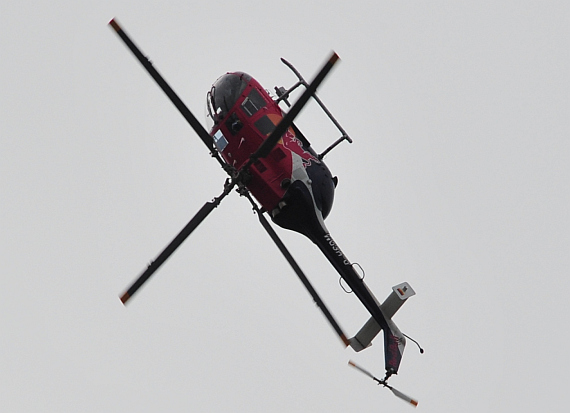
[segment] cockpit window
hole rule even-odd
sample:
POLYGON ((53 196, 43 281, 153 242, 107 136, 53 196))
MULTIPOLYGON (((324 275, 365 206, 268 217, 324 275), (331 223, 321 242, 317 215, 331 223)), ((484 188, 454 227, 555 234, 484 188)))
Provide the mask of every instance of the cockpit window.
POLYGON ((242 73, 235 73, 237 74, 228 73, 217 80, 212 87, 208 95, 208 104, 211 116, 216 120, 224 118, 235 104, 240 97, 247 85, 251 79, 249 75, 242 73))
POLYGON ((220 152, 223 152, 228 143, 227 139, 226 139, 221 130, 218 130, 213 136, 214 142, 217 148, 220 152))
POLYGON ((248 95, 244 100, 241 106, 245 113, 250 117, 252 116, 267 104, 264 99, 255 88, 250 91, 248 95))

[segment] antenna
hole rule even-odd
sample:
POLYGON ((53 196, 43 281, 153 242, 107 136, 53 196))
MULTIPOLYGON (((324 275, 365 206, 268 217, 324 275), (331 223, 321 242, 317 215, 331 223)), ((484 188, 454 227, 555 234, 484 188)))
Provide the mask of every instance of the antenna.
POLYGON ((359 366, 351 360, 347 363, 353 367, 360 371, 364 374, 376 381, 378 385, 381 385, 390 389, 395 396, 399 398, 416 407, 418 406, 418 401, 404 394, 393 387, 387 384, 387 380, 389 376, 381 380, 377 378, 372 374, 370 372, 359 366))
POLYGON ((424 349, 422 348, 418 342, 409 336, 405 334, 403 334, 405 337, 409 339, 416 344, 419 349, 420 353, 422 354, 424 353, 424 349))

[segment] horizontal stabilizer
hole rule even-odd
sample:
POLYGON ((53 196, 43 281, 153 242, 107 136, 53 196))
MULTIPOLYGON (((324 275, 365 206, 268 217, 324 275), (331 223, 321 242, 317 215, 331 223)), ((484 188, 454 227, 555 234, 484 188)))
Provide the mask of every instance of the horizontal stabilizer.
MULTIPOLYGON (((408 298, 416 294, 415 293, 411 286, 406 281, 392 288, 393 290, 386 300, 382 303, 380 307, 383 314, 387 320, 390 320, 408 298)), ((372 341, 378 334, 381 330, 381 327, 375 319, 371 317, 354 337, 349 340, 352 348, 358 352, 370 346, 372 341)))

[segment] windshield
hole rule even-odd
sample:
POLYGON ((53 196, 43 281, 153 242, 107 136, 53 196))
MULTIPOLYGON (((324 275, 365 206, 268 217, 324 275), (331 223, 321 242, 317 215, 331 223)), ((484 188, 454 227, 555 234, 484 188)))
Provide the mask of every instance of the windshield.
POLYGON ((214 84, 209 92, 207 101, 209 114, 214 121, 217 121, 223 119, 234 105, 241 95, 251 79, 250 75, 239 73, 228 73, 220 77, 214 84))

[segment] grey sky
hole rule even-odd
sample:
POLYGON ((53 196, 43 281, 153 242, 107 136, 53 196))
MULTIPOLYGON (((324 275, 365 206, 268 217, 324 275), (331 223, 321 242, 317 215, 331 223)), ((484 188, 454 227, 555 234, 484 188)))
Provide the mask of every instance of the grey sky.
MULTIPOLYGON (((392 286, 407 280, 417 292, 394 318, 401 330, 419 340, 427 352, 421 356, 410 342, 394 386, 419 400, 422 412, 564 411, 569 359, 569 187, 570 6, 564 1, 391 2, 379 1, 294 1, 282 2, 176 1, 2 2, 0 6, 0 210, 2 287, 0 293, 0 410, 10 412, 214 411, 271 412, 411 411, 409 407, 345 364, 350 358, 380 376, 384 367, 381 341, 358 355, 343 347, 281 255, 259 225, 247 202, 234 193, 208 218, 125 309, 117 297, 205 202, 220 193, 225 176, 190 128, 106 23, 115 16, 201 121, 207 89, 218 76, 233 69, 248 72, 268 88, 293 85, 295 77, 278 59, 285 56, 310 80, 331 49, 343 59, 318 92, 355 142, 335 149, 325 160, 339 180, 335 204, 326 225, 347 256, 364 268, 368 285, 380 299, 388 295, 392 286)), ((368 317, 356 298, 341 291, 336 273, 311 243, 299 235, 277 230, 344 328, 352 335, 368 317)), ((339 136, 314 103, 303 112, 298 124, 319 151, 339 136)))

